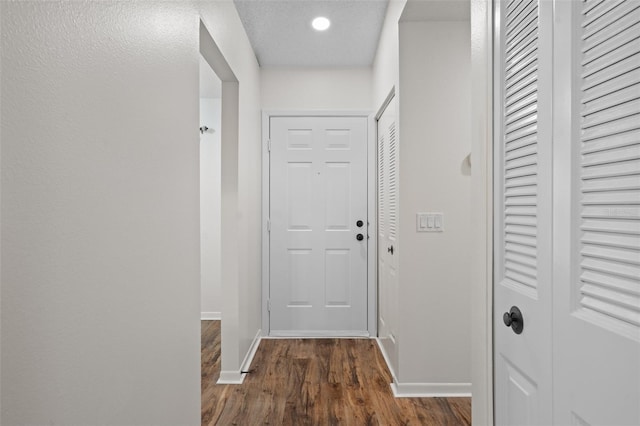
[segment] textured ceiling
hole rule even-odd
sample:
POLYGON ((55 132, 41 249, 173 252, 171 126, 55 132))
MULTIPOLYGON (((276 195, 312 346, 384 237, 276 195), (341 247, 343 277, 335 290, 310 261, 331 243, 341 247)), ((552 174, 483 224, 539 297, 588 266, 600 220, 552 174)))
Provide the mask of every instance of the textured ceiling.
POLYGON ((261 66, 330 67, 369 66, 373 62, 387 6, 389 0, 331 0, 327 1, 307 0, 234 0, 237 9, 259 62, 261 66), (331 20, 331 27, 322 33, 312 29, 311 20, 318 16, 325 16, 331 20))

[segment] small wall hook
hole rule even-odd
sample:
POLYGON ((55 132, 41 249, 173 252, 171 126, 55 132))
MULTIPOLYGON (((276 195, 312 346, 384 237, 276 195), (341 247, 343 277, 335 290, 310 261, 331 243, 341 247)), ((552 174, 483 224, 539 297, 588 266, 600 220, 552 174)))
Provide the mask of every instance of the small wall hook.
POLYGON ((201 134, 203 134, 209 130, 208 126, 201 126, 199 129, 201 134))

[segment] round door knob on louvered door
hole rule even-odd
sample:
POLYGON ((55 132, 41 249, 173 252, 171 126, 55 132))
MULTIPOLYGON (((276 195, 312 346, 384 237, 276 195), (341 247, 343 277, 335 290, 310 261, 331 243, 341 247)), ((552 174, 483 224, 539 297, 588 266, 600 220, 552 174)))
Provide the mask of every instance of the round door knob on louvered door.
POLYGON ((517 334, 521 334, 523 330, 523 317, 521 312, 518 307, 514 306, 509 310, 511 311, 503 313, 503 322, 507 327, 511 327, 513 331, 517 334))

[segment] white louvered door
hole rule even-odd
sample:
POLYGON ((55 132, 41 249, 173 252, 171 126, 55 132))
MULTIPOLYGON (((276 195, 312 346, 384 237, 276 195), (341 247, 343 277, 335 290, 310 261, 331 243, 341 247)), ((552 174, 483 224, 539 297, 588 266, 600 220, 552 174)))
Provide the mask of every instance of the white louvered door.
POLYGON ((587 425, 640 425, 640 0, 589 0, 570 3, 558 2, 556 9, 556 110, 569 112, 563 119, 557 120, 554 141, 556 209, 554 255, 557 261, 554 277, 554 419, 556 424, 587 425))
POLYGON ((494 129, 495 263, 494 304, 495 372, 495 420, 498 425, 640 425, 640 0, 497 0, 496 4, 494 129), (502 314, 514 305, 519 307, 525 320, 521 335, 504 326, 502 314))
POLYGON ((495 61, 494 68, 496 97, 494 150, 495 154, 494 196, 495 208, 494 330, 495 356, 496 425, 537 425, 550 424, 552 419, 551 332, 551 212, 552 205, 551 178, 552 131, 551 110, 551 50, 552 2, 537 0, 511 0, 496 2, 495 61), (519 308, 524 318, 523 333, 517 334, 503 323, 503 314, 514 306, 519 308))
POLYGON ((398 255, 397 222, 398 209, 397 198, 397 183, 398 179, 397 160, 398 142, 396 125, 397 121, 397 100, 393 97, 378 120, 377 127, 378 171, 378 264, 379 320, 379 338, 393 366, 397 366, 397 357, 396 334, 398 305, 397 300, 398 294, 397 259, 398 255))

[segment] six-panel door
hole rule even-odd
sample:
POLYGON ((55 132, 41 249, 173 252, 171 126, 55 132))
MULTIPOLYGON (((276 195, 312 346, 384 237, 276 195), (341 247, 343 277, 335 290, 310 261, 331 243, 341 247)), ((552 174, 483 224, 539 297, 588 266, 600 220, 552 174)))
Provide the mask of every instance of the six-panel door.
POLYGON ((367 328, 367 124, 367 117, 270 117, 271 158, 270 163, 270 335, 277 336, 368 335, 367 328))

